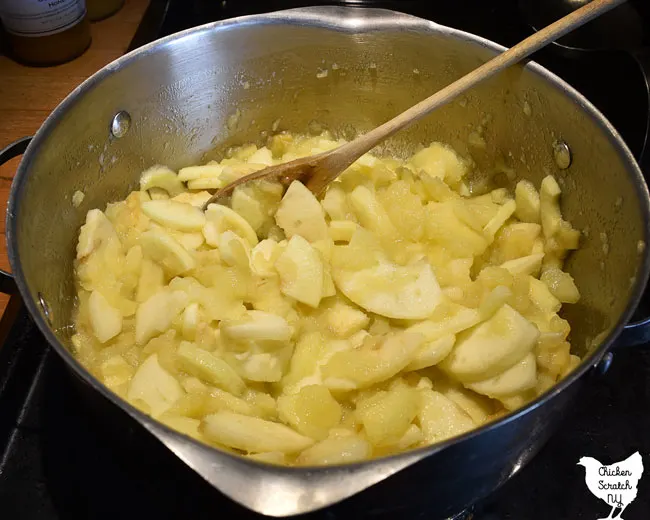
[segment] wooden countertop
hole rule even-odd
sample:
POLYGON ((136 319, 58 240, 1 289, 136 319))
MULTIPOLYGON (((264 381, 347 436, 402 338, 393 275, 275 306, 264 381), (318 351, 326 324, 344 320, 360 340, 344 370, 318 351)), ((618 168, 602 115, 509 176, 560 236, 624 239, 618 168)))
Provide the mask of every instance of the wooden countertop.
MULTIPOLYGON (((34 134, 48 115, 64 98, 73 88, 102 67, 125 53, 150 1, 148 0, 126 0, 124 7, 117 13, 108 19, 92 24, 92 44, 86 52, 75 60, 59 66, 44 68, 34 68, 21 65, 4 56, 0 56, 0 135, 0 150, 19 138, 34 134)), ((10 186, 20 158, 17 158, 0 167, 0 228, 2 235, 0 239, 0 269, 9 270, 5 237, 5 215, 10 186)), ((0 293, 0 314, 4 312, 9 298, 5 295, 0 293)))

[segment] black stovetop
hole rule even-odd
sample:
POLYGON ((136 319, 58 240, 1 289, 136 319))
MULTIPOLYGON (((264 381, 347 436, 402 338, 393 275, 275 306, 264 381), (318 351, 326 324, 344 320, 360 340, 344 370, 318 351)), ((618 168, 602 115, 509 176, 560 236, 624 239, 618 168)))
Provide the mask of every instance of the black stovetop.
MULTIPOLYGON (((71 376, 23 311, 8 338, 0 348, 0 518, 11 520, 191 519, 216 518, 243 520, 259 518, 224 498, 134 423, 125 423, 119 435, 82 401, 71 376)), ((527 467, 474 510, 474 520, 505 520, 593 519, 606 517, 610 508, 592 495, 585 486, 583 468, 575 465, 581 456, 592 456, 606 465, 621 460, 640 450, 648 469, 650 463, 650 348, 616 349, 611 369, 605 374, 589 374, 580 397, 557 434, 527 467)), ((572 61, 546 50, 534 58, 567 80, 594 102, 614 124, 637 154, 640 150, 648 102, 641 77, 632 59, 620 52, 600 52, 572 61)), ((509 46, 530 32, 517 16, 515 0, 453 0, 444 2, 436 0, 371 1, 366 3, 408 12, 481 35, 509 46)), ((164 35, 211 20, 304 5, 301 1, 191 0, 153 0, 134 40, 132 48, 164 35)), ((650 519, 650 468, 640 483, 638 497, 624 513, 625 520, 650 519)), ((434 519, 422 508, 403 518, 434 519)), ((326 511, 314 518, 336 520, 339 516, 326 511)), ((427 484, 413 481, 413 487, 427 484)))

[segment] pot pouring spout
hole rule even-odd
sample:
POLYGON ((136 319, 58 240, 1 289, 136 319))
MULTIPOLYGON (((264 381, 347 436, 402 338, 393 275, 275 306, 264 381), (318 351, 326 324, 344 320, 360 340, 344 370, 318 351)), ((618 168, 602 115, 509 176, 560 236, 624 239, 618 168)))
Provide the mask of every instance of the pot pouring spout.
POLYGON ((287 517, 312 512, 340 502, 389 477, 419 461, 429 453, 418 451, 369 463, 338 466, 300 468, 277 466, 249 460, 188 440, 180 435, 149 420, 143 425, 170 450, 215 488, 239 504, 261 514, 274 517, 287 517))

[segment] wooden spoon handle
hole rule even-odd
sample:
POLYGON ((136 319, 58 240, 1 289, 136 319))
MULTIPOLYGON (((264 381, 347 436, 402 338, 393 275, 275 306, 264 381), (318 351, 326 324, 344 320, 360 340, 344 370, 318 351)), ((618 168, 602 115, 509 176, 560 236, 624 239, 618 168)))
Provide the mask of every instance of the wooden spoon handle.
POLYGON ((327 185, 342 171, 359 157, 373 148, 379 143, 404 128, 412 124, 481 82, 521 60, 559 38, 602 14, 623 3, 626 0, 595 0, 535 33, 519 43, 422 101, 387 122, 337 149, 335 154, 330 155, 331 163, 327 168, 333 178, 319 180, 323 185, 327 185))

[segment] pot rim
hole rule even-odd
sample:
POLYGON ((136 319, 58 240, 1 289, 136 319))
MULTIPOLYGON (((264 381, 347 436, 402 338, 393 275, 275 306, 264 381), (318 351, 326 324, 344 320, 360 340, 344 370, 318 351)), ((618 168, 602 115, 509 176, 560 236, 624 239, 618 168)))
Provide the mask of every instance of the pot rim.
MULTIPOLYGON (((19 202, 29 180, 29 168, 34 156, 63 116, 83 95, 113 73, 166 47, 174 45, 186 38, 213 31, 223 31, 241 26, 274 24, 292 26, 311 26, 339 32, 371 32, 383 29, 430 32, 474 44, 495 53, 504 52, 505 47, 482 37, 414 16, 385 9, 333 6, 320 6, 290 9, 262 14, 243 16, 201 25, 158 39, 128 53, 105 66, 80 84, 53 110, 36 133, 23 156, 12 184, 7 208, 6 237, 9 260, 18 288, 28 310, 47 341, 78 377, 139 422, 156 436, 155 430, 201 446, 205 445, 168 427, 140 411, 112 392, 90 373, 58 340, 37 302, 31 295, 21 265, 18 244, 19 234, 17 229, 19 202)), ((536 399, 503 417, 454 438, 422 448, 367 461, 340 465, 349 469, 391 461, 408 460, 403 467, 451 446, 515 420, 549 401, 579 379, 590 369, 596 367, 631 318, 642 296, 650 274, 650 247, 646 247, 642 254, 635 282, 626 306, 617 323, 597 348, 587 355, 571 373, 536 399)), ((613 146, 627 164, 643 214, 646 244, 650 245, 650 196, 642 173, 628 147, 611 123, 580 93, 556 75, 535 62, 529 60, 523 67, 574 100, 591 120, 605 131, 613 146)), ((300 467, 276 467, 279 472, 310 473, 330 470, 338 466, 300 467)), ((240 457, 209 445, 208 447, 221 455, 241 461, 240 457)), ((251 459, 245 463, 255 466, 270 466, 251 459)))

